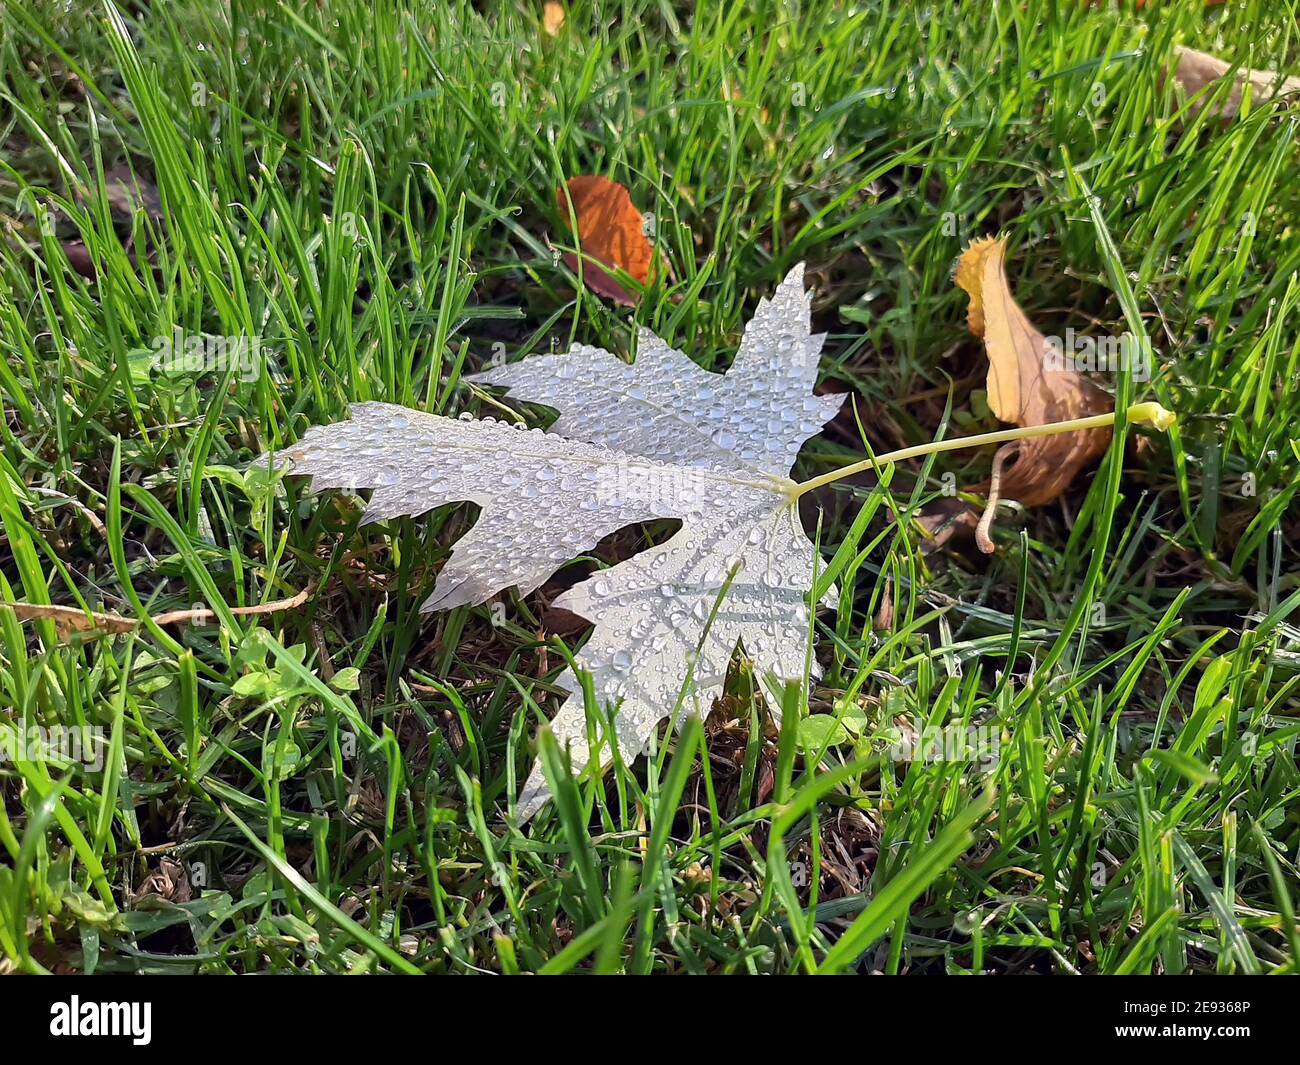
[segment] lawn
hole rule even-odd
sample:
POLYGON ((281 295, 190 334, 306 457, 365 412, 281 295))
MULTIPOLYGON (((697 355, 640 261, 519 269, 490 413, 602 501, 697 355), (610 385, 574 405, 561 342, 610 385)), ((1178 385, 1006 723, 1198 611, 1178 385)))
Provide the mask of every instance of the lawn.
POLYGON ((0 972, 1259 973, 1297 971, 1300 826, 1300 550, 1300 258, 1297 126, 1284 101, 1255 98, 1225 119, 1226 84, 1202 107, 1167 75, 1182 44, 1248 67, 1287 71, 1300 55, 1295 1, 1070 3, 577 2, 548 30, 540 3, 11 0, 0 8, 0 601, 74 608, 59 617, 0 607, 0 972), (996 552, 926 538, 922 513, 989 477, 993 447, 949 451, 836 482, 804 497, 803 522, 839 575, 840 605, 811 624, 820 678, 777 691, 739 653, 708 719, 661 730, 648 757, 572 778, 544 725, 564 697, 559 678, 590 628, 551 603, 577 580, 664 541, 671 523, 630 524, 533 591, 432 615, 419 612, 474 506, 361 525, 363 499, 260 472, 252 461, 366 400, 547 425, 554 413, 466 383, 468 373, 586 342, 630 358, 643 324, 710 371, 726 369, 756 304, 802 261, 824 345, 818 389, 851 398, 797 459, 800 481, 909 445, 1005 428, 989 404, 985 346, 970 332, 953 265, 971 240, 1003 234, 1014 298, 1045 335, 1136 336, 1149 370, 1093 373, 1119 405, 1155 400, 1179 416, 1169 433, 1119 423, 1114 443, 1045 506, 1003 505, 992 531, 996 552), (565 263, 575 241, 555 190, 584 173, 626 185, 663 264, 632 308, 602 297, 565 263), (540 753, 557 798, 522 824, 516 797, 540 753), (197 339, 196 365, 158 360, 197 339))

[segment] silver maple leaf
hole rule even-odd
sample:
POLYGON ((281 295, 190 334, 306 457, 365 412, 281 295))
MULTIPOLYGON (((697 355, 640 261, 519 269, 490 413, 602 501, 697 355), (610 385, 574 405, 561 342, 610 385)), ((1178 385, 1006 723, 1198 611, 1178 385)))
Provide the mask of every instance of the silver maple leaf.
MULTIPOLYGON (((445 503, 470 500, 482 508, 476 524, 456 545, 423 610, 475 604, 512 585, 526 595, 564 564, 623 526, 658 518, 680 518, 683 526, 668 541, 583 580, 554 601, 596 626, 576 661, 591 676, 598 701, 616 710, 613 720, 621 754, 629 762, 643 751, 659 722, 676 709, 703 716, 721 692, 729 662, 739 643, 762 678, 801 679, 808 668, 809 600, 816 554, 801 525, 787 475, 802 444, 838 411, 844 395, 813 395, 824 335, 810 336, 810 304, 800 264, 747 324, 734 364, 724 375, 706 371, 644 329, 631 365, 601 349, 576 344, 567 354, 537 356, 469 378, 508 389, 514 397, 556 408, 561 415, 547 434, 485 419, 451 419, 383 403, 356 403, 348 421, 313 428, 279 457, 319 488, 373 488, 365 521, 420 514, 445 503)), ((558 743, 568 748, 576 771, 590 760, 583 692, 568 671, 559 682, 570 694, 550 724, 558 743)), ((540 765, 535 764, 518 803, 522 819, 531 816, 549 797, 540 765)), ((602 764, 613 757, 602 740, 602 764)), ((835 605, 833 587, 822 604, 835 605)))

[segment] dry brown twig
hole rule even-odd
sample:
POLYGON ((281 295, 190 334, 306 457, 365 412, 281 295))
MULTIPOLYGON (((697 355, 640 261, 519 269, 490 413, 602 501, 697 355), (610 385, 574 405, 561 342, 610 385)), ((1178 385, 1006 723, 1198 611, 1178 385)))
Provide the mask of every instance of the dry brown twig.
MULTIPOLYGON (((20 621, 50 620, 54 622, 60 640, 65 641, 75 632, 92 633, 96 635, 118 635, 133 631, 143 624, 142 620, 114 614, 89 611, 76 607, 15 602, 2 605, 11 610, 20 621)), ((229 608, 233 616, 249 616, 264 615, 296 608, 308 601, 315 588, 315 584, 310 584, 293 597, 254 606, 229 608)), ((216 612, 208 608, 199 608, 166 612, 150 618, 158 626, 206 621, 216 617, 216 612)))

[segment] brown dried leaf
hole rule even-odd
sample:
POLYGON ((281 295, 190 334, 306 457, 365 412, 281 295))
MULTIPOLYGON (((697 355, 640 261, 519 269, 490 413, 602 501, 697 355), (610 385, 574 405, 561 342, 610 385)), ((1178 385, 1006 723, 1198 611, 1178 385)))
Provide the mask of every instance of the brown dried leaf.
POLYGON ((193 898, 190 882, 183 864, 170 858, 163 858, 158 868, 147 876, 132 896, 131 902, 137 906, 149 899, 155 898, 178 904, 188 902, 193 898))
MULTIPOLYGON (((1044 357, 1049 348, 1046 338, 1035 328, 1013 298, 1004 267, 1006 247, 1005 238, 986 238, 973 242, 960 258, 954 280, 969 296, 968 325, 972 333, 983 338, 989 359, 987 389, 990 407, 1000 420, 1023 426, 1032 426, 1102 414, 1113 409, 1113 398, 1081 374, 1067 367, 1047 372, 1044 357)), ((1064 493, 1081 470, 1105 451, 1113 435, 1109 427, 1028 439, 1015 442, 1016 463, 1000 472, 998 495, 1027 507, 1047 505, 1064 493)), ((924 511, 919 522, 934 538, 931 547, 939 547, 954 535, 976 533, 979 514, 960 499, 939 500, 924 511)), ((981 496, 989 492, 990 481, 964 490, 981 496)))
POLYGON ((112 211, 129 218, 142 211, 155 221, 161 220, 163 216, 161 197, 156 185, 135 174, 127 166, 118 166, 106 171, 104 177, 106 197, 112 211))
MULTIPOLYGON (((1270 99, 1300 94, 1300 77, 1286 76, 1273 70, 1240 68, 1236 72, 1231 92, 1214 113, 1221 119, 1230 120, 1239 113, 1246 85, 1250 84, 1252 103, 1257 104, 1270 99)), ((1231 72, 1234 65, 1208 53, 1180 46, 1176 49, 1177 61, 1174 76, 1179 85, 1191 96, 1195 97, 1203 91, 1213 92, 1212 84, 1231 72)), ((1193 103, 1193 112, 1198 112, 1204 104, 1202 100, 1193 103)))
MULTIPOLYGON (((955 282, 971 296, 967 323, 974 334, 983 337, 990 362, 987 385, 990 407, 1001 420, 1022 426, 1032 426, 1102 414, 1114 408, 1112 398, 1083 375, 1067 367, 1047 373, 1043 360, 1049 346, 1044 336, 1035 329, 1012 296, 1004 267, 1006 244, 1003 238, 987 238, 974 242, 960 258, 955 282)), ((1026 506, 1043 506, 1061 495, 1083 467, 1103 453, 1111 440, 1111 430, 1106 428, 1020 440, 1017 462, 1002 477, 1001 494, 1026 506)))
POLYGON ((62 247, 70 265, 76 273, 89 280, 94 280, 96 273, 95 265, 85 244, 78 240, 62 241, 62 247))
MULTIPOLYGON (((597 293, 627 306, 635 305, 637 301, 613 276, 598 264, 622 270, 642 285, 649 282, 654 254, 653 247, 644 232, 644 218, 633 204, 626 187, 605 177, 584 175, 569 179, 567 186, 557 189, 557 207, 562 218, 568 223, 570 198, 578 225, 578 244, 584 258, 582 275, 587 285, 597 293)), ((578 267, 577 256, 565 255, 565 262, 577 273, 578 267)))

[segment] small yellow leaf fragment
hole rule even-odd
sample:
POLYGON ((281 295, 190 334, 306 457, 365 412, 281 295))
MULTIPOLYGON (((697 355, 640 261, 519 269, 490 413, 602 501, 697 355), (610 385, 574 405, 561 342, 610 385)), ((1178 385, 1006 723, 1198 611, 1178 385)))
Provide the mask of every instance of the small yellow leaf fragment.
POLYGON ((555 0, 547 0, 543 7, 543 29, 548 36, 555 37, 561 32, 566 20, 566 13, 563 5, 555 0))

